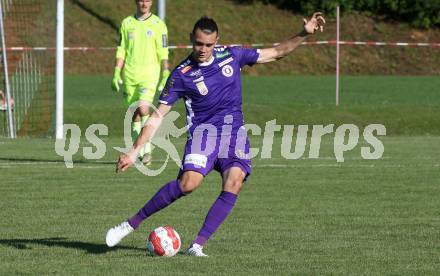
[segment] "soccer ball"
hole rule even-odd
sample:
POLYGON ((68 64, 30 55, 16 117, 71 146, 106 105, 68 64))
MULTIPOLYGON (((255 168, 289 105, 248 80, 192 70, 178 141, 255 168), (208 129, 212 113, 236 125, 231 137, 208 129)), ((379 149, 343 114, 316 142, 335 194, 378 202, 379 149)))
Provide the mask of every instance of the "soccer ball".
POLYGON ((171 257, 177 254, 181 246, 181 242, 179 234, 170 226, 162 226, 164 227, 159 227, 150 233, 147 243, 147 248, 150 253, 154 256, 162 256, 171 257))

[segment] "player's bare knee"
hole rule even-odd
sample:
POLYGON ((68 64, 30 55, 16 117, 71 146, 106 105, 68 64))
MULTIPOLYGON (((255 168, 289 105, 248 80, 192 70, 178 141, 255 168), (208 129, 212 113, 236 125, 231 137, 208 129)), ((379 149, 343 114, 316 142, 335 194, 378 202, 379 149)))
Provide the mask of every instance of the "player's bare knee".
POLYGON ((140 113, 139 111, 141 117, 147 116, 150 115, 148 106, 147 108, 143 109, 140 109, 140 113))
POLYGON ((227 192, 230 192, 238 195, 240 192, 243 185, 243 180, 241 179, 229 179, 225 182, 223 190, 227 192))
POLYGON ((146 102, 142 102, 142 100, 138 108, 138 113, 139 111, 140 116, 147 116, 149 115, 150 107, 149 109, 150 104, 146 102))
POLYGON ((181 187, 184 194, 189 194, 193 192, 196 188, 197 186, 190 182, 181 182, 181 187))
POLYGON ((180 185, 182 190, 185 194, 189 194, 198 188, 202 182, 203 179, 204 178, 197 175, 192 174, 188 173, 184 173, 180 179, 180 185))

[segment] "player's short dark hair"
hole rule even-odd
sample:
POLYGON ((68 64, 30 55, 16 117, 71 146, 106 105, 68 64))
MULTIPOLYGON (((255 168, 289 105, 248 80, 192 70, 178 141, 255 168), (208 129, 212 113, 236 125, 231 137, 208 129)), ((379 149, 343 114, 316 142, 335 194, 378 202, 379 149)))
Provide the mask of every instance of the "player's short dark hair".
POLYGON ((196 32, 198 28, 199 29, 205 33, 210 34, 215 32, 218 33, 218 28, 217 24, 213 19, 206 16, 202 16, 195 24, 192 32, 193 36, 196 32))

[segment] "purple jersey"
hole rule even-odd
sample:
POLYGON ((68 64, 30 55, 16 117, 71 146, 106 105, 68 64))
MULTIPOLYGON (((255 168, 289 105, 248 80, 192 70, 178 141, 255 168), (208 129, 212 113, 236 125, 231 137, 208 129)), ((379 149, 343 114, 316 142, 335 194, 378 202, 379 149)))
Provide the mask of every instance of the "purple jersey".
POLYGON ((232 134, 234 135, 244 123, 242 109, 242 92, 240 74, 241 69, 246 65, 252 65, 256 63, 259 56, 259 50, 236 47, 215 47, 212 59, 207 62, 199 64, 190 56, 174 70, 168 80, 166 87, 160 96, 159 100, 161 104, 171 105, 181 98, 185 100, 189 133, 191 137, 197 127, 203 124, 210 124, 214 126, 217 131, 216 136, 220 136, 222 132, 222 125, 232 123, 232 134))

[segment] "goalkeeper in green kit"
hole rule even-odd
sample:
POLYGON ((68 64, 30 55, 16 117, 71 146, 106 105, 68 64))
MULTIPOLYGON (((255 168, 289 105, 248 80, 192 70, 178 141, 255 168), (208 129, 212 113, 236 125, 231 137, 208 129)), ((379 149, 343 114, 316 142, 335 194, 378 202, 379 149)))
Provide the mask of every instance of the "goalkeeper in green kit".
MULTIPOLYGON (((150 12, 153 0, 135 0, 137 11, 135 15, 129 16, 122 21, 120 32, 120 43, 117 49, 115 70, 111 88, 115 91, 123 91, 123 96, 124 104, 127 108, 134 102, 140 101, 140 104, 133 116, 132 121, 132 137, 134 142, 141 131, 143 123, 148 119, 150 112, 150 107, 157 89, 160 93, 165 85, 170 72, 168 62, 168 47, 167 28, 164 22, 158 17, 150 12)), ((139 157, 145 165, 151 164, 151 145, 147 143, 141 151, 139 157)))

